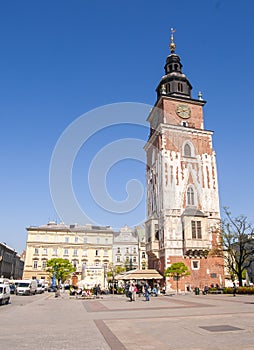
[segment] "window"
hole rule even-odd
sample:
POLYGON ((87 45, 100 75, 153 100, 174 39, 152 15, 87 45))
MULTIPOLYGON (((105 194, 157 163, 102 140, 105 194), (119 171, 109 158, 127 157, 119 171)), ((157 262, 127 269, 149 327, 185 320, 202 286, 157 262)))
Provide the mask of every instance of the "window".
POLYGON ((58 242, 58 236, 54 236, 54 242, 58 242))
POLYGON ((137 253, 136 248, 135 246, 133 249, 133 253, 136 254, 137 253))
POLYGON ((72 260, 73 267, 76 268, 78 267, 78 263, 75 259, 73 262, 72 260))
POLYGON ((105 244, 108 244, 108 238, 105 238, 105 244))
POLYGON ((51 255, 57 256, 57 248, 53 248, 53 254, 51 255))
POLYGON ((179 92, 183 92, 183 87, 182 83, 178 83, 178 90, 179 92))
POLYGON ((42 269, 45 269, 46 267, 46 260, 43 260, 42 263, 42 269))
POLYGON ((39 254, 39 249, 37 248, 34 249, 34 254, 39 254))
POLYGON ((120 254, 120 247, 117 248, 117 253, 120 254))
POLYGON ((108 250, 104 250, 104 256, 108 256, 108 250))
POLYGON ((136 257, 133 257, 133 262, 136 263, 137 259, 136 261, 136 257))
POLYGON ((146 256, 145 252, 142 252, 142 259, 145 259, 146 257, 146 256))
POLYGON ((36 236, 36 241, 39 242, 40 240, 40 236, 36 236))
POLYGON ((68 249, 64 249, 64 255, 68 255, 68 249))
POLYGON ((100 256, 100 250, 96 249, 95 251, 95 255, 98 256, 100 256))
POLYGON ((78 250, 76 249, 73 250, 73 255, 76 256, 78 255, 78 250))
POLYGON ((126 248, 126 254, 129 254, 129 248, 126 248))
POLYGON ((200 239, 202 238, 201 227, 201 221, 191 221, 192 227, 192 239, 200 239))
POLYGON ((182 126, 187 127, 188 125, 189 124, 185 121, 183 121, 182 124, 182 126))
POLYGON ((191 157, 191 147, 187 142, 184 146, 184 156, 187 157, 191 157))
POLYGON ((65 243, 69 243, 69 237, 67 235, 65 238, 65 243))
POLYGON ((83 256, 87 256, 87 250, 85 248, 83 251, 83 255, 82 253, 83 256))
POLYGON ((38 268, 38 262, 39 261, 35 260, 33 262, 33 268, 36 269, 38 268))
POLYGON ((193 205, 195 204, 194 199, 194 191, 192 187, 188 187, 187 194, 187 205, 193 205))
POLYGON ((100 244, 100 238, 97 238, 97 244, 100 244))
POLYGON ((75 243, 78 243, 79 239, 76 235, 75 239, 75 243))
POLYGON ((43 255, 47 255, 47 248, 43 248, 43 255))
POLYGON ((193 260, 192 263, 192 269, 196 270, 199 269, 199 261, 197 260, 193 260))
POLYGON ((120 262, 120 256, 117 256, 117 262, 120 262))
POLYGON ((48 240, 48 236, 44 236, 44 241, 47 242, 48 240))
POLYGON ((87 237, 84 237, 83 239, 83 243, 87 243, 87 237))

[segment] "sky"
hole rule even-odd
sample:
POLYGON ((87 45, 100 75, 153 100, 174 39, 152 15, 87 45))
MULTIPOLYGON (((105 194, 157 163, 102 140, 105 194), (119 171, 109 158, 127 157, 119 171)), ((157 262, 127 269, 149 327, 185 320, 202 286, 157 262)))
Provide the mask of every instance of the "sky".
POLYGON ((72 188, 79 206, 86 214, 77 224, 91 223, 111 226, 116 229, 126 224, 132 226, 140 223, 145 217, 145 165, 140 155, 133 154, 129 146, 122 143, 118 149, 118 142, 126 139, 145 142, 148 134, 146 121, 137 122, 132 118, 128 125, 128 118, 110 128, 108 108, 113 108, 112 113, 116 118, 132 105, 137 112, 142 107, 144 112, 157 101, 155 90, 164 72, 164 64, 169 52, 170 28, 175 28, 176 53, 180 56, 184 72, 193 86, 192 97, 196 98, 200 90, 207 103, 204 108, 205 128, 214 131, 213 145, 216 150, 221 208, 228 206, 234 216, 246 215, 250 222, 254 221, 252 198, 254 194, 253 182, 254 166, 252 157, 254 117, 253 101, 254 59, 253 39, 254 35, 253 17, 254 5, 253 1, 184 0, 180 1, 110 0, 106 1, 68 0, 13 0, 0 2, 0 53, 1 177, 1 219, 0 240, 21 253, 26 243, 26 227, 44 225, 50 220, 63 221, 68 224, 76 222, 76 217, 59 217, 59 207, 62 198, 55 199, 51 186, 55 181, 65 193, 65 185, 54 169, 56 151, 75 126, 83 133, 83 139, 67 162, 69 147, 76 138, 72 136, 60 153, 70 173, 72 188), (116 155, 116 149, 127 151, 122 161, 112 159, 106 174, 102 174, 99 162, 109 154, 116 155), (106 182, 105 192, 113 201, 113 210, 103 207, 97 185, 97 178, 106 182), (136 206, 131 202, 130 195, 135 196, 136 206), (97 129, 93 134, 90 129, 96 124, 97 129), (92 164, 95 169, 89 173, 92 164))

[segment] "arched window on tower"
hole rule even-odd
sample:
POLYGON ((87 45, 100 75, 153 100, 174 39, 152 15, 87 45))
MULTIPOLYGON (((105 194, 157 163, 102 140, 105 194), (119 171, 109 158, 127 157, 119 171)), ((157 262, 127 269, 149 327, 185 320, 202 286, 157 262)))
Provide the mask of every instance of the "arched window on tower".
POLYGON ((191 157, 191 148, 189 144, 187 142, 184 147, 184 156, 187 157, 191 157))
POLYGON ((183 92, 183 87, 182 83, 178 83, 178 91, 183 92))
POLYGON ((189 186, 187 190, 187 205, 193 206, 194 204, 195 206, 195 196, 194 191, 192 186, 189 186))

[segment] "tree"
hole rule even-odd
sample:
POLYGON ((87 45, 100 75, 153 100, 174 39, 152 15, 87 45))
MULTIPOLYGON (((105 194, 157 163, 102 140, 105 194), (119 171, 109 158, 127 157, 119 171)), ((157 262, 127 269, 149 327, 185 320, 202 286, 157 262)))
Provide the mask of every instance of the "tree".
POLYGON ((57 281, 59 285, 59 281, 63 282, 70 277, 71 273, 75 272, 77 270, 76 269, 68 260, 60 258, 53 258, 49 260, 48 260, 46 264, 47 267, 46 270, 49 274, 51 278, 54 277, 57 281))
POLYGON ((166 277, 173 277, 177 282, 177 294, 178 292, 178 281, 179 281, 181 277, 185 276, 190 275, 190 273, 187 266, 182 262, 176 262, 178 263, 174 263, 169 267, 165 270, 164 275, 166 277))
POLYGON ((121 273, 126 271, 126 268, 122 266, 118 265, 114 265, 113 263, 110 263, 108 266, 107 276, 112 280, 112 292, 114 295, 115 278, 116 275, 121 274, 121 273))
POLYGON ((239 282, 239 286, 242 286, 243 278, 245 271, 251 264, 254 260, 254 248, 253 239, 254 229, 252 224, 248 222, 247 217, 243 215, 233 218, 228 208, 224 207, 225 218, 222 222, 221 226, 222 248, 218 249, 218 253, 220 253, 224 256, 225 265, 233 281, 236 276, 239 282))

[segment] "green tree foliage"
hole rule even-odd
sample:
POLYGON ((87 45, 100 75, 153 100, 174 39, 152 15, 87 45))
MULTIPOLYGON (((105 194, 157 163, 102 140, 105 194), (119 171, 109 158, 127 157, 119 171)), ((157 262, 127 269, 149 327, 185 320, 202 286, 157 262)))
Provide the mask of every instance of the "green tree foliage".
POLYGON ((111 263, 108 265, 107 276, 110 278, 114 279, 116 275, 120 274, 126 271, 126 268, 122 266, 116 265, 115 265, 112 263, 111 263))
POLYGON ((70 277, 71 273, 75 272, 76 268, 67 260, 60 258, 53 258, 49 260, 48 259, 46 266, 46 270, 49 274, 51 278, 54 276, 59 284, 60 281, 63 282, 70 277))
POLYGON ((178 281, 179 281, 181 277, 185 276, 190 275, 190 273, 187 266, 182 262, 176 262, 178 263, 174 263, 165 270, 164 275, 166 277, 173 277, 177 282, 177 294, 178 292, 178 281))
POLYGON ((114 295, 115 278, 118 275, 126 271, 126 268, 122 266, 116 265, 112 264, 114 263, 109 263, 108 267, 107 274, 108 279, 112 281, 112 292, 114 295))
POLYGON ((253 239, 254 229, 252 224, 248 222, 247 217, 243 215, 233 218, 228 208, 224 208, 225 218, 222 222, 221 228, 222 246, 221 253, 224 258, 226 267, 230 275, 232 280, 234 280, 236 276, 239 282, 239 286, 242 286, 242 281, 246 270, 254 260, 254 243, 253 239))

